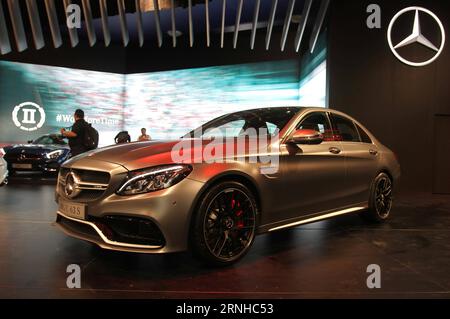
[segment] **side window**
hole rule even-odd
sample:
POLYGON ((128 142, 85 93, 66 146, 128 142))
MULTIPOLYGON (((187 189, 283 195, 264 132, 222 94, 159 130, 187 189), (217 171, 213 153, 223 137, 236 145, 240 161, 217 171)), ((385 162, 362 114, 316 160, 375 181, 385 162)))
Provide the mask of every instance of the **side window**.
POLYGON ((241 119, 230 122, 228 122, 218 127, 211 130, 207 130, 203 135, 203 138, 220 138, 237 137, 243 129, 243 128, 245 124, 245 120, 241 119))
POLYGON ((372 144, 372 140, 371 139, 368 135, 360 126, 355 123, 356 126, 358 130, 359 134, 361 138, 361 141, 364 143, 372 144))
POLYGON ((275 124, 268 122, 266 122, 266 124, 268 131, 269 135, 273 135, 277 133, 278 128, 275 124))
POLYGON ((297 125, 296 129, 308 129, 317 131, 324 135, 328 135, 331 131, 326 113, 322 112, 315 112, 317 113, 312 113, 308 115, 297 125))
POLYGON ((354 124, 351 120, 348 119, 338 115, 332 114, 333 128, 334 126, 335 135, 338 135, 341 139, 342 141, 353 142, 360 142, 359 135, 357 130, 354 124))

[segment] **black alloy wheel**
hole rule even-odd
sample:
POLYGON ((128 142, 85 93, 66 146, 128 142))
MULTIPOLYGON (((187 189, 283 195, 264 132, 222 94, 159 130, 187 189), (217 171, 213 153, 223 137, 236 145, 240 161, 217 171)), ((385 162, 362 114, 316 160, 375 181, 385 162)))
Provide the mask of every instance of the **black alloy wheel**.
POLYGON ((373 183, 371 188, 371 192, 369 200, 369 206, 368 210, 363 213, 362 216, 371 221, 378 222, 383 222, 388 219, 392 208, 393 200, 393 184, 391 178, 385 173, 380 173, 375 179, 373 183))
POLYGON ((246 254, 253 242, 255 237, 257 221, 257 208, 255 198, 249 189, 243 184, 236 182, 223 182, 211 188, 204 197, 200 205, 198 213, 195 219, 193 235, 193 241, 194 251, 198 256, 209 264, 218 265, 228 265, 238 260, 246 254))

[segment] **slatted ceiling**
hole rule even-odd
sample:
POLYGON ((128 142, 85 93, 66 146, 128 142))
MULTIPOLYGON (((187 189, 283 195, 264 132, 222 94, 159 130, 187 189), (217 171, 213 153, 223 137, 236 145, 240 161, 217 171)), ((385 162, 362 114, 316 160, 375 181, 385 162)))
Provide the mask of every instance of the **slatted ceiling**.
POLYGON ((36 2, 36 0, 26 0, 26 4, 31 28, 35 47, 38 50, 44 47, 45 46, 45 42, 43 37, 42 28, 40 20, 39 13, 36 2))
POLYGON ((268 24, 267 29, 266 39, 265 40, 266 50, 269 50, 271 37, 272 35, 273 27, 275 19, 276 12, 278 1, 279 0, 273 0, 268 24))
MULTIPOLYGON (((76 47, 78 45, 79 41, 78 32, 76 28, 69 28, 67 25, 67 28, 71 45, 72 47, 76 47)), ((63 3, 64 3, 64 7, 66 8, 73 3, 72 2, 71 0, 64 0, 63 3)), ((66 21, 69 16, 70 12, 68 14, 66 11, 66 21)))
POLYGON ((239 28, 242 12, 243 4, 243 0, 238 0, 238 5, 236 15, 235 27, 234 31, 233 42, 233 48, 236 48, 237 46, 238 36, 239 32, 239 28))
POLYGON ((295 48, 296 52, 298 52, 300 48, 301 44, 304 34, 306 28, 306 24, 311 10, 312 4, 312 0, 306 0, 303 8, 302 15, 297 31, 295 41, 295 48))
POLYGON ((328 8, 330 1, 331 0, 322 0, 320 7, 314 26, 311 36, 310 41, 310 52, 313 53, 320 33, 328 8))
POLYGON ((163 42, 162 32, 160 19, 160 15, 159 4, 157 0, 153 0, 154 10, 154 16, 155 20, 157 37, 158 41, 158 46, 161 47, 163 42))
POLYGON ((190 47, 193 47, 194 41, 193 24, 192 7, 192 0, 188 0, 188 14, 189 32, 189 39, 190 47))
POLYGON ((119 17, 121 32, 123 46, 125 47, 128 45, 129 41, 129 35, 127 23, 125 13, 125 5, 124 0, 117 0, 118 11, 119 13, 119 17))
POLYGON ((141 48, 144 44, 144 38, 143 25, 141 8, 140 4, 140 0, 135 0, 136 14, 136 18, 138 37, 139 45, 141 48))
POLYGON ((111 36, 109 26, 108 9, 107 4, 107 0, 99 0, 99 4, 101 17, 104 42, 104 43, 107 48, 110 45, 111 41, 111 36))
POLYGON ((0 0, 0 54, 6 54, 10 52, 11 52, 11 44, 10 44, 8 32, 6 24, 6 19, 3 8, 2 2, 0 0))
POLYGON ((175 8, 175 4, 174 0, 171 0, 171 25, 172 39, 172 43, 173 47, 176 47, 177 42, 176 27, 176 21, 175 8))
POLYGON ((205 0, 205 11, 206 29, 206 33, 207 47, 210 47, 210 29, 209 12, 209 0, 205 0))
POLYGON ((254 48, 254 46, 256 37, 256 33, 258 21, 260 5, 260 0, 256 0, 255 3, 253 19, 252 29, 250 45, 252 51, 254 48))
POLYGON ((281 51, 284 51, 287 38, 292 18, 294 8, 295 4, 295 0, 289 0, 288 8, 286 13, 285 22, 284 22, 282 34, 280 46, 281 47, 281 51))
POLYGON ((265 46, 268 51, 276 28, 277 38, 281 35, 280 47, 281 51, 285 50, 291 29, 295 26, 296 30, 294 48, 298 53, 306 40, 309 45, 310 51, 314 49, 324 21, 330 0, 315 1, 309 0, 254 0, 244 5, 244 0, 137 0, 133 1, 127 0, 2 0, 2 14, 7 19, 0 19, 0 53, 4 54, 12 50, 23 51, 28 47, 27 40, 34 41, 34 47, 39 49, 45 46, 45 32, 50 33, 54 47, 62 46, 61 31, 68 33, 72 47, 78 45, 80 36, 85 35, 92 47, 97 42, 95 22, 97 18, 103 32, 105 46, 109 46, 112 40, 113 30, 119 30, 123 46, 127 46, 130 40, 130 31, 137 32, 136 37, 139 46, 143 47, 145 39, 144 20, 146 12, 154 18, 157 33, 150 36, 156 38, 159 48, 163 45, 164 35, 161 27, 170 25, 172 47, 177 47, 179 33, 177 26, 182 32, 181 36, 185 39, 189 38, 189 47, 194 46, 194 38, 204 32, 206 48, 210 46, 215 33, 211 28, 216 25, 221 28, 216 31, 220 34, 220 48, 225 47, 225 33, 232 33, 232 46, 236 49, 239 37, 245 31, 250 38, 249 49, 254 49, 257 39, 256 34, 260 28, 266 28, 265 46), (67 18, 66 7, 72 3, 81 5, 85 29, 67 28, 65 23, 67 18), (180 24, 184 17, 176 17, 178 5, 188 11, 188 32, 186 26, 180 24), (136 23, 131 30, 127 23, 126 11, 130 15, 127 20, 136 19, 136 23), (298 27, 292 22, 294 13, 301 16, 298 27), (306 34, 308 21, 315 25, 311 34, 306 34), (18 45, 11 48, 12 40, 18 45), (117 16, 117 19, 109 19, 109 16, 117 16), (200 24, 197 29, 195 21, 200 24), (165 15, 161 10, 167 10, 165 15), (23 13, 29 17, 22 17, 23 13))
POLYGON ((225 24, 226 14, 227 0, 223 0, 222 9, 221 26, 221 48, 225 47, 224 46, 224 42, 225 24))
POLYGON ((54 0, 44 0, 46 10, 49 24, 52 37, 53 44, 55 48, 61 47, 62 43, 61 30, 60 29, 57 14, 54 0))
POLYGON ((10 16, 13 28, 13 32, 16 44, 17 49, 20 53, 29 47, 28 46, 24 29, 23 21, 20 6, 19 1, 15 0, 8 0, 7 2, 10 16))

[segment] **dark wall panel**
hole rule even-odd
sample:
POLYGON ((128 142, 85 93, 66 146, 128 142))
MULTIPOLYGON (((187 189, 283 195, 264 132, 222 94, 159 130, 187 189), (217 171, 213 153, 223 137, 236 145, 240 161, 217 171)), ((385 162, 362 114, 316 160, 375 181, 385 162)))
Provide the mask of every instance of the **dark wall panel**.
POLYGON ((450 130, 450 114, 446 115, 437 115, 434 119, 434 129, 435 141, 433 147, 434 151, 433 153, 434 157, 433 168, 433 192, 440 194, 450 194, 450 130))
MULTIPOLYGON (((433 167, 434 115, 438 113, 450 113, 450 95, 449 91, 450 75, 450 47, 448 41, 439 59, 430 65, 418 68, 405 65, 396 58, 389 49, 386 35, 389 22, 398 11, 409 6, 423 6, 438 15, 447 31, 449 31, 450 1, 377 1, 381 8, 382 18, 381 29, 369 29, 366 25, 366 7, 374 1, 362 1, 358 0, 340 1, 334 0, 331 6, 329 26, 329 58, 330 106, 348 113, 360 120, 385 144, 390 147, 398 154, 402 167, 401 189, 405 191, 432 192, 433 167)), ((399 21, 400 33, 406 36, 412 32, 413 19, 399 21)), ((423 17, 423 30, 432 41, 439 43, 439 38, 427 25, 427 17, 423 17)), ((405 53, 415 57, 421 56, 423 48, 419 46, 405 53)))

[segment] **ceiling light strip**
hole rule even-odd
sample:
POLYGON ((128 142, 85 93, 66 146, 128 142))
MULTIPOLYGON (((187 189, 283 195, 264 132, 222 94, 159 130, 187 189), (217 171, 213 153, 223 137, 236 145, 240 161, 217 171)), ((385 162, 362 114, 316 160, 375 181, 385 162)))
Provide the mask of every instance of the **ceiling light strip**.
POLYGON ((108 15, 107 4, 107 0, 99 0, 100 11, 101 13, 101 18, 103 34, 105 47, 109 46, 111 42, 111 36, 109 28, 108 15))
POLYGON ((142 14, 140 4, 140 0, 135 0, 136 14, 136 21, 138 36, 139 45, 141 48, 144 44, 144 36, 143 25, 142 14))
POLYGON ((20 6, 19 1, 15 0, 9 0, 7 1, 10 16, 13 28, 14 37, 16 42, 17 49, 20 53, 28 48, 28 46, 24 29, 23 21, 20 6))
POLYGON ((233 40, 233 48, 236 49, 237 45, 239 29, 240 22, 242 11, 243 4, 243 0, 239 0, 236 16, 235 26, 233 40))
POLYGON ((210 29, 209 12, 209 0, 205 0, 205 13, 206 27, 206 31, 207 47, 210 47, 210 29))
POLYGON ((252 51, 254 48, 255 40, 259 14, 260 4, 260 0, 256 0, 255 5, 254 11, 254 15, 252 27, 251 40, 250 46, 252 51))
POLYGON ((298 27, 296 36, 295 41, 295 48, 296 52, 298 52, 300 48, 306 27, 307 21, 311 10, 312 4, 312 0, 306 0, 304 5, 303 7, 302 16, 298 27))
POLYGON ((44 47, 45 46, 45 42, 43 37, 42 28, 40 21, 39 13, 37 7, 36 0, 26 0, 26 4, 32 33, 35 47, 38 50, 44 47))
POLYGON ((158 0, 153 0, 154 10, 154 15, 156 28, 158 43, 158 47, 161 47, 163 42, 161 26, 160 19, 160 13, 158 0))
POLYGON ((281 51, 284 51, 287 38, 289 32, 289 28, 291 23, 293 12, 295 4, 295 0, 290 0, 288 6, 284 23, 281 40, 280 47, 281 47, 281 51))
POLYGON ((119 18, 121 30, 123 45, 125 47, 128 45, 129 41, 129 35, 126 17, 125 12, 125 5, 124 0, 117 0, 118 9, 119 13, 119 18))
POLYGON ((1 1, 0 2, 0 54, 6 54, 10 52, 11 52, 11 45, 9 39, 8 32, 6 24, 6 19, 4 13, 3 7, 1 1))
MULTIPOLYGON (((70 41, 72 47, 76 47, 78 45, 79 41, 78 33, 76 28, 68 28, 70 27, 67 28, 68 32, 70 41)), ((70 0, 64 0, 63 3, 64 3, 64 7, 66 12, 65 17, 66 15, 66 26, 67 24, 67 19, 69 18, 69 14, 71 14, 71 12, 68 13, 66 9, 67 9, 68 6, 72 4, 72 1, 70 0)))
POLYGON ((313 53, 320 33, 323 24, 327 11, 330 1, 331 0, 322 0, 318 15, 315 22, 310 41, 310 52, 313 53))
POLYGON ((88 36, 89 44, 91 47, 95 45, 97 40, 95 30, 93 24, 92 11, 89 0, 82 0, 83 13, 84 13, 86 31, 88 36))
POLYGON ((227 0, 223 0, 222 11, 221 28, 221 48, 225 47, 224 46, 224 42, 225 26, 226 12, 226 8, 227 0))
POLYGON ((265 43, 266 45, 266 50, 269 50, 272 33, 275 17, 278 1, 279 0, 273 0, 271 10, 269 19, 269 23, 267 27, 267 31, 265 43))
POLYGON ((192 7, 192 0, 188 0, 188 11, 189 29, 189 35, 190 47, 193 47, 194 41, 193 24, 192 7))
POLYGON ((177 42, 177 36, 176 31, 177 33, 176 26, 176 20, 175 5, 175 1, 173 0, 171 0, 171 21, 172 39, 172 44, 175 49, 177 42))

